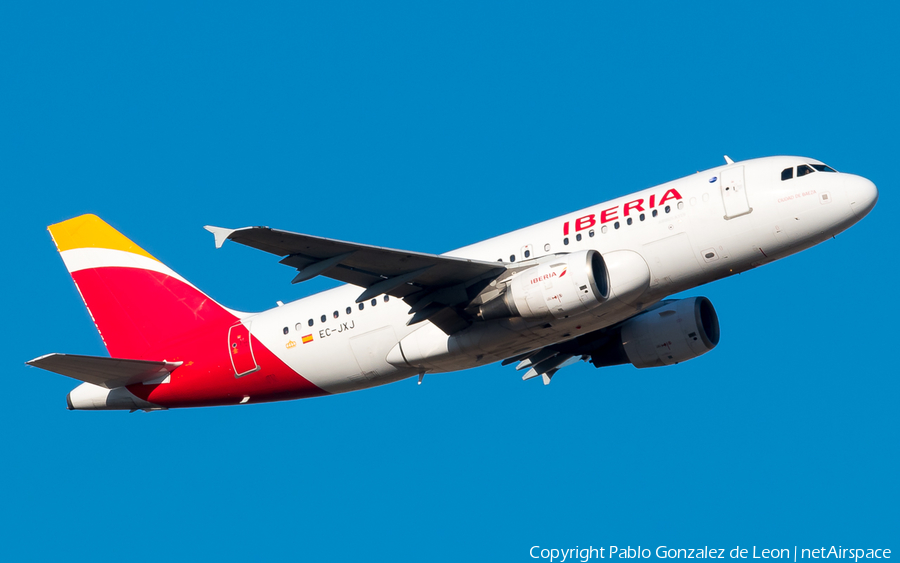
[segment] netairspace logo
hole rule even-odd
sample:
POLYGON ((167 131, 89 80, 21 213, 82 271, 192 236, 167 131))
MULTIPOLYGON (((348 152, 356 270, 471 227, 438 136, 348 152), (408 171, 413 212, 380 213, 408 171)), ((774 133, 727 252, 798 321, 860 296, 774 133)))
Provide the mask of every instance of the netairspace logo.
POLYGON ((654 549, 628 546, 623 548, 617 546, 603 547, 546 548, 539 546, 532 546, 529 552, 531 558, 561 563, 578 561, 585 563, 593 559, 651 559, 777 559, 796 562, 800 559, 851 559, 856 563, 861 559, 890 559, 891 550, 882 548, 845 548, 838 546, 811 548, 761 548, 753 545, 750 549, 738 546, 730 550, 705 546, 701 548, 677 548, 666 546, 659 546, 654 549))

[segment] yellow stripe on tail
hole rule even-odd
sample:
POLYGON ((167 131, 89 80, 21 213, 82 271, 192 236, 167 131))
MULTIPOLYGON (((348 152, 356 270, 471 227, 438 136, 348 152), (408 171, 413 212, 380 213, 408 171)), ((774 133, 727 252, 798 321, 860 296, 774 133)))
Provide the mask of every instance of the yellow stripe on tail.
POLYGON ((98 217, 92 214, 86 214, 49 226, 48 228, 59 252, 73 249, 86 248, 98 248, 119 250, 144 256, 154 260, 158 260, 98 217))

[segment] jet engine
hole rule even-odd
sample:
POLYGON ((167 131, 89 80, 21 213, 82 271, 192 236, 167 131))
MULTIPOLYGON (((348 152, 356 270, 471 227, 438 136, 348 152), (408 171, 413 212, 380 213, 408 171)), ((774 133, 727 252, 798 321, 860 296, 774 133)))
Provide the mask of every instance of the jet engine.
POLYGON ((711 350, 718 344, 720 333, 718 318, 711 302, 704 296, 670 301, 626 321, 620 325, 618 334, 600 346, 587 352, 591 357, 592 363, 597 367, 630 363, 639 368, 655 367, 674 364, 700 356, 711 350))
POLYGON ((504 294, 482 305, 479 309, 479 316, 485 320, 518 316, 528 318, 554 317, 563 318, 593 309, 609 298, 609 277, 603 257, 595 250, 586 250, 552 258, 517 274, 509 280, 504 294))

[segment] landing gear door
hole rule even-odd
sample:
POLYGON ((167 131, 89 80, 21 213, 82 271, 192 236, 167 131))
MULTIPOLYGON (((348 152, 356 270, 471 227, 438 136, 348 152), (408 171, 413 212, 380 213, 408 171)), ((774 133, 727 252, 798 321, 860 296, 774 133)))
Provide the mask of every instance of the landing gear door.
POLYGON ((256 371, 260 369, 255 360, 253 353, 249 328, 249 324, 238 323, 230 327, 228 334, 229 348, 229 353, 232 365, 235 373, 235 377, 240 377, 256 371))
POLYGON ((744 166, 737 166, 722 170, 721 175, 720 187, 725 209, 725 218, 726 220, 750 213, 752 209, 749 205, 744 178, 744 166))

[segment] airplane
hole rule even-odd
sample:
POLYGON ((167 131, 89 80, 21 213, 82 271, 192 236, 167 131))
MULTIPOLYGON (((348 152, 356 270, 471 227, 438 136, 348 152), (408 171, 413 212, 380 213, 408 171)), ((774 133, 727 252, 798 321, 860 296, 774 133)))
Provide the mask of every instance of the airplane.
POLYGON ((468 369, 497 362, 516 365, 524 380, 540 377, 545 385, 564 367, 585 360, 599 368, 630 363, 638 369, 671 365, 709 353, 719 342, 720 328, 715 308, 707 297, 668 299, 674 294, 764 265, 819 244, 852 226, 874 209, 879 192, 869 179, 836 170, 810 157, 777 156, 735 162, 726 156, 726 164, 439 255, 385 248, 260 227, 231 229, 207 226, 219 248, 228 240, 278 256, 281 264, 297 270, 292 284, 323 275, 346 284, 260 313, 239 312, 221 305, 98 217, 85 214, 47 227, 111 357, 51 353, 25 363, 84 382, 66 395, 69 410, 164 410, 169 408, 248 404, 322 396, 373 387, 417 376, 468 369))

